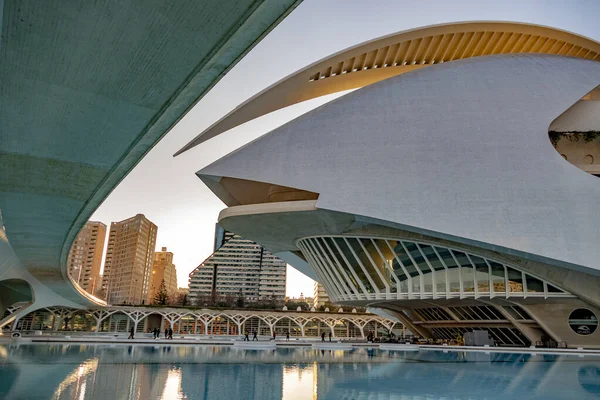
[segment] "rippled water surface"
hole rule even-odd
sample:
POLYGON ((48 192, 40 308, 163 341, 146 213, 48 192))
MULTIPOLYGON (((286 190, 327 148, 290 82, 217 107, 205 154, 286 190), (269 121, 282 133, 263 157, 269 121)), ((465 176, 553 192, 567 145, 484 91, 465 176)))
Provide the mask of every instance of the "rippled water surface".
POLYGON ((0 345, 0 399, 244 399, 403 399, 600 399, 600 357, 593 357, 429 351, 404 352, 358 348, 348 351, 314 350, 310 348, 279 348, 275 350, 240 350, 226 346, 169 346, 64 344, 0 345))

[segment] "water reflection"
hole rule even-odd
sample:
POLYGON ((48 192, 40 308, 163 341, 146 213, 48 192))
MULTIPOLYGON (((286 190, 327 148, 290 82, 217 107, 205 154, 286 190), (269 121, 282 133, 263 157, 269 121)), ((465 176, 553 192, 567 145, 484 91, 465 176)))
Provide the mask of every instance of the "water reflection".
POLYGON ((533 399, 600 399, 600 358, 571 356, 422 351, 418 352, 384 351, 362 348, 345 351, 313 350, 309 348, 282 348, 275 350, 237 350, 230 347, 186 346, 63 345, 0 345, 0 398, 13 399, 174 399, 258 399, 263 400, 346 399, 462 399, 528 398, 533 399))

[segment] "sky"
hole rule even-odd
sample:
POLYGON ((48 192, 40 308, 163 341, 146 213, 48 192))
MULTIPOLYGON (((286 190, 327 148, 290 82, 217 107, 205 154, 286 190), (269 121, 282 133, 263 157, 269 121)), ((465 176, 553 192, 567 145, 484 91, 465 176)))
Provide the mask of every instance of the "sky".
MULTIPOLYGON (((305 0, 234 67, 145 157, 108 197, 90 218, 108 224, 142 213, 158 226, 157 250, 164 246, 173 252, 180 287, 188 287, 188 274, 212 253, 215 224, 219 213, 226 206, 196 177, 195 172, 248 142, 338 96, 333 95, 292 106, 239 126, 174 158, 173 154, 213 123, 250 97, 288 75, 324 57, 365 41, 404 30, 440 23, 480 20, 511 21, 540 24, 573 32, 600 41, 600 0, 522 0, 518 1, 426 0, 305 0)), ((291 297, 312 296, 314 281, 288 266, 287 295, 291 297)))

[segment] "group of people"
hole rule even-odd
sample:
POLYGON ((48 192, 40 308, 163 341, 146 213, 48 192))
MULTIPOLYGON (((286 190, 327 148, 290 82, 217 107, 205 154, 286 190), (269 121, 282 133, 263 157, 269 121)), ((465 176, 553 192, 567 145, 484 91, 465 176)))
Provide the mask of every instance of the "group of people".
MULTIPOLYGON (((172 328, 165 328, 164 335, 166 340, 167 339, 173 339, 173 332, 172 328)), ((155 339, 159 339, 160 337, 160 331, 158 328, 154 328, 152 331, 154 340, 155 339)))
MULTIPOLYGON (((173 339, 173 332, 172 328, 165 328, 164 335, 165 335, 165 339, 173 339)), ((160 331, 157 327, 152 330, 154 340, 155 339, 159 339, 160 337, 160 331)), ((134 339, 134 334, 135 332, 133 327, 131 327, 129 332, 129 336, 128 339, 134 339)))
POLYGON ((372 342, 374 339, 374 335, 373 331, 369 331, 367 335, 367 340, 368 342, 372 342))
MULTIPOLYGON (((322 342, 325 342, 325 338, 326 336, 325 332, 321 332, 321 336, 322 342)), ((329 341, 330 343, 332 340, 332 335, 331 330, 328 335, 329 341)))
MULTIPOLYGON (((250 341, 249 336, 249 332, 247 329, 244 333, 244 341, 250 341)), ((252 341, 258 341, 257 335, 257 331, 255 329, 253 332, 253 337, 252 341)))
MULTIPOLYGON (((246 329, 244 333, 244 337, 243 341, 250 341, 249 336, 249 331, 247 330, 246 329)), ((257 332, 255 329, 253 332, 253 337, 252 341, 258 341, 257 332)), ((289 341, 290 336, 289 331, 286 331, 286 340, 289 341)), ((276 338, 276 332, 273 332, 273 338, 271 339, 275 340, 276 338)))

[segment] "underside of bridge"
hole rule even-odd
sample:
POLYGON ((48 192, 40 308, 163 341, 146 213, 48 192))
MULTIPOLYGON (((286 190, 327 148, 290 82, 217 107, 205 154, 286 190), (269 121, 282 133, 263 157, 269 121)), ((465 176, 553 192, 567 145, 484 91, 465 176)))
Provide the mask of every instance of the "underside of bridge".
MULTIPOLYGON (((53 305, 76 307, 101 306, 104 302, 85 293, 68 277, 66 259, 74 238, 95 209, 140 160, 226 72, 290 12, 300 1, 294 0, 182 1, 171 3, 156 0, 89 2, 70 1, 50 2, 8 0, 1 3, 0 90, 0 261, 1 308, 8 307, 24 293, 14 279, 28 282, 33 293, 22 313, 53 305)), ((0 319, 0 327, 10 321, 0 319)))

